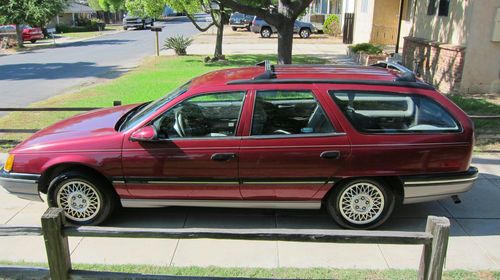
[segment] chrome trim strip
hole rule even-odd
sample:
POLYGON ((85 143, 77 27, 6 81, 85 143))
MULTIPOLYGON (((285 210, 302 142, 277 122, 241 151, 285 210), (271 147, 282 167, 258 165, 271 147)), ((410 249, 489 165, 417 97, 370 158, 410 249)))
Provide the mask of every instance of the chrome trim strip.
POLYGON ((457 179, 444 180, 426 181, 417 181, 405 182, 404 185, 407 186, 424 185, 439 184, 456 183, 473 181, 477 179, 479 175, 475 175, 475 176, 471 178, 457 179))
POLYGON ((125 181, 121 180, 116 180, 111 182, 114 184, 125 184, 125 181))
POLYGON ((132 183, 149 184, 206 184, 215 185, 239 185, 239 182, 233 181, 158 181, 144 181, 136 182, 132 180, 131 184, 132 183))
POLYGON ((311 137, 309 138, 330 137, 344 136, 348 134, 341 132, 343 133, 338 132, 340 133, 321 133, 301 134, 289 134, 269 135, 262 135, 248 136, 244 136, 243 135, 242 140, 253 139, 280 139, 287 138, 285 139, 292 138, 306 138, 311 137))
POLYGON ((174 200, 164 199, 166 200, 158 199, 121 199, 122 206, 130 208, 153 208, 173 206, 204 207, 242 208, 254 208, 277 209, 320 209, 321 205, 321 200, 313 201, 271 201, 227 200, 174 200))
POLYGON ((242 184, 249 185, 268 185, 287 184, 324 184, 328 182, 324 181, 243 181, 242 184))

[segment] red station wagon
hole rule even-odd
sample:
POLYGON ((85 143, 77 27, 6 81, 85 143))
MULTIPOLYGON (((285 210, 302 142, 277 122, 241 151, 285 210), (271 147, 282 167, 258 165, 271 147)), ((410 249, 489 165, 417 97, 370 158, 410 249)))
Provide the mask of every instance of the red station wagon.
POLYGON ((48 205, 63 208, 69 222, 79 225, 99 224, 109 217, 116 206, 131 207, 154 207, 177 206, 319 209, 322 205, 339 225, 348 228, 372 229, 384 223, 392 213, 396 203, 408 204, 452 197, 458 202, 457 194, 470 190, 478 175, 478 170, 470 165, 474 141, 473 124, 465 113, 431 86, 419 80, 407 69, 397 64, 383 63, 369 67, 354 66, 292 65, 272 66, 267 63, 251 67, 215 71, 193 79, 166 96, 153 102, 96 110, 67 119, 40 131, 16 147, 10 154, 0 174, 0 185, 17 196, 33 200, 41 200, 39 193, 47 194, 48 205))

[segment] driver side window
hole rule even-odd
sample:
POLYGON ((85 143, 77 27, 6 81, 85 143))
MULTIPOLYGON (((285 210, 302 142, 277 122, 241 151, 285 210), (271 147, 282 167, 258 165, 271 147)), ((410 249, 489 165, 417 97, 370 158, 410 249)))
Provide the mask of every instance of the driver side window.
POLYGON ((230 92, 228 93, 213 93, 197 96, 183 101, 170 109, 159 118, 152 123, 157 131, 159 138, 188 138, 221 137, 226 137, 235 135, 245 92, 230 92))

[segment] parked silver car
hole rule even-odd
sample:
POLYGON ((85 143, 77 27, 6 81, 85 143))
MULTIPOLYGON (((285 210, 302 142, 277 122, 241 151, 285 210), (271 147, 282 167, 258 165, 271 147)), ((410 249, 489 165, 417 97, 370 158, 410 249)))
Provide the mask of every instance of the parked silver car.
MULTIPOLYGON (((260 33, 261 37, 268 38, 272 36, 272 34, 277 32, 277 30, 274 26, 269 24, 263 19, 255 16, 252 22, 251 31, 255 33, 260 33)), ((318 31, 316 27, 310 23, 306 22, 299 21, 295 21, 293 33, 299 34, 300 37, 305 39, 310 37, 312 33, 317 33, 318 31)))

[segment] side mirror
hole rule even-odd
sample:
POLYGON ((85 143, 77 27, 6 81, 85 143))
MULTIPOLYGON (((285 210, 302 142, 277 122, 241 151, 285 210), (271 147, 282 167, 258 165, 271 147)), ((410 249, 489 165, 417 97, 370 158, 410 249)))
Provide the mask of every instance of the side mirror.
POLYGON ((140 128, 131 134, 130 141, 145 142, 150 142, 155 141, 157 140, 157 136, 156 129, 151 125, 140 128))

